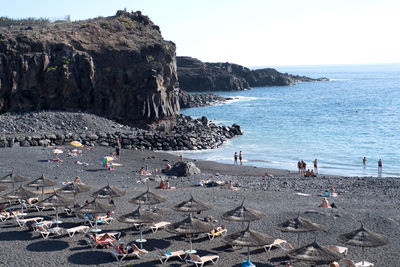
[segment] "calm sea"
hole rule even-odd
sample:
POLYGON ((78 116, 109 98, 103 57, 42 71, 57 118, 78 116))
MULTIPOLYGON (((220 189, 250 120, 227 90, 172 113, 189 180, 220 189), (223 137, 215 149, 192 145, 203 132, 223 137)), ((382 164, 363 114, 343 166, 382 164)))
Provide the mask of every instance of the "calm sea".
POLYGON ((204 115, 216 123, 230 125, 237 122, 243 128, 244 135, 230 140, 219 149, 203 151, 184 152, 185 157, 229 163, 233 163, 233 153, 242 150, 246 165, 296 170, 298 160, 303 159, 311 168, 313 159, 318 159, 320 173, 353 176, 400 176, 400 64, 385 64, 381 65, 350 65, 275 67, 280 72, 307 76, 315 78, 322 77, 331 78, 330 82, 320 82, 298 83, 294 86, 272 87, 260 87, 245 91, 225 92, 213 92, 222 96, 235 98, 227 104, 201 108, 183 109, 182 113, 196 118, 204 115), (383 163, 383 172, 378 174, 377 162, 381 158, 383 163), (368 163, 363 167, 362 159, 365 155, 368 163))

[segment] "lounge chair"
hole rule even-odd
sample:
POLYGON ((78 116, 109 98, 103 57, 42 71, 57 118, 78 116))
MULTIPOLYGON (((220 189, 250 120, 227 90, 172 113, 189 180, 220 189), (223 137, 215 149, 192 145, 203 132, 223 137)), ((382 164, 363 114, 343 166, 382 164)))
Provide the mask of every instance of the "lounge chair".
POLYGON ((162 221, 163 222, 156 223, 152 223, 146 224, 149 226, 153 233, 157 232, 160 229, 165 227, 170 224, 171 224, 170 222, 162 221))
POLYGON ((67 234, 71 237, 73 237, 76 232, 81 232, 85 234, 88 232, 89 228, 89 226, 83 226, 85 225, 81 226, 83 225, 67 229, 66 230, 67 234))
MULTIPOLYGON (((46 239, 51 235, 51 234, 60 236, 64 234, 64 228, 56 227, 47 229, 44 227, 43 227, 38 230, 35 232, 39 232, 45 240, 46 239)), ((38 229, 37 226, 36 228, 38 229)))
POLYGON ((346 247, 332 245, 328 245, 327 248, 331 250, 339 253, 345 255, 347 255, 348 251, 348 248, 346 247))
MULTIPOLYGON (((98 217, 97 222, 97 224, 104 224, 102 223, 110 224, 110 223, 113 219, 112 217, 102 216, 103 217, 98 217)), ((92 215, 85 214, 87 215, 84 216, 85 220, 85 223, 89 223, 91 227, 95 226, 96 224, 96 219, 95 221, 92 215)))
POLYGON ((217 231, 213 230, 209 233, 207 233, 208 236, 210 240, 212 240, 216 237, 223 235, 226 235, 227 231, 227 229, 220 229, 217 231))
POLYGON ((108 232, 110 233, 96 234, 97 238, 97 240, 93 234, 89 234, 91 235, 85 237, 85 240, 90 247, 92 248, 108 246, 115 242, 119 237, 121 233, 122 232, 108 232), (107 234, 113 238, 108 238, 102 241, 98 240, 98 238, 100 238, 105 235, 106 234, 107 234))
POLYGON ((294 248, 293 247, 293 246, 289 244, 286 240, 279 239, 275 239, 273 243, 264 246, 265 251, 268 252, 274 247, 278 247, 285 251, 287 251, 294 248))
POLYGON ((182 255, 183 257, 186 253, 182 250, 170 252, 165 252, 157 248, 155 248, 155 251, 151 251, 152 254, 160 260, 162 264, 166 263, 167 262, 169 258, 176 257, 177 257, 181 260, 183 260, 182 255))
POLYGON ((0 220, 4 222, 6 220, 14 218, 17 218, 20 213, 21 215, 21 212, 19 211, 5 211, 1 212, 0 216, 0 220))
POLYGON ((134 251, 131 253, 124 253, 119 247, 119 246, 114 243, 113 243, 110 248, 109 251, 119 262, 125 259, 126 258, 134 258, 132 257, 140 258, 139 252, 138 251, 134 251))
POLYGON ((34 222, 31 226, 34 231, 37 230, 42 229, 40 228, 45 228, 47 229, 51 227, 54 222, 55 221, 51 221, 47 220, 46 221, 42 221, 35 223, 34 222))
POLYGON ((219 258, 219 256, 217 255, 209 255, 200 257, 199 255, 195 254, 189 254, 190 258, 191 259, 186 259, 186 262, 189 263, 193 263, 198 267, 200 266, 201 267, 206 263, 210 261, 214 264, 216 264, 219 258))
POLYGON ((343 266, 348 267, 361 267, 366 266, 373 267, 374 265, 373 263, 366 261, 364 261, 364 265, 362 265, 362 262, 356 263, 355 264, 352 260, 348 259, 343 259, 340 261, 346 265, 343 266))
POLYGON ((133 250, 138 252, 141 253, 146 254, 149 252, 145 249, 140 249, 139 246, 138 248, 136 244, 133 243, 130 245, 133 250))
POLYGON ((20 227, 24 227, 25 226, 27 222, 32 222, 37 223, 43 220, 45 218, 41 217, 36 217, 24 219, 20 219, 17 217, 15 217, 15 218, 17 222, 20 227))

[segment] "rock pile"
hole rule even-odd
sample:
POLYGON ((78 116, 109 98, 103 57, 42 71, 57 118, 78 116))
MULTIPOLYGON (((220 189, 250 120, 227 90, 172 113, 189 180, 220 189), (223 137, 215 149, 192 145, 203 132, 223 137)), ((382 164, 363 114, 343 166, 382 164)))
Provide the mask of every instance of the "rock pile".
POLYGON ((175 127, 170 132, 152 131, 122 125, 110 120, 90 114, 83 113, 55 112, 46 111, 38 113, 29 113, 21 115, 4 114, 0 116, 0 147, 32 146, 59 145, 64 145, 74 140, 79 141, 88 146, 114 146, 116 143, 116 138, 119 137, 123 148, 130 149, 173 150, 190 150, 209 149, 216 148, 229 138, 242 134, 240 126, 235 124, 231 126, 218 126, 211 122, 205 117, 198 119, 194 119, 188 116, 182 115, 177 116, 175 127))

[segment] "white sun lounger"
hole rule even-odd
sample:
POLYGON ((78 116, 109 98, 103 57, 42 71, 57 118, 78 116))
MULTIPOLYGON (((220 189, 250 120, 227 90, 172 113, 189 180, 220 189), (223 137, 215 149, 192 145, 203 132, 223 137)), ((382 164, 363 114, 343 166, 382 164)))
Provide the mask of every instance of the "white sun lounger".
POLYGON ((274 247, 278 247, 282 249, 283 250, 287 251, 294 248, 285 240, 279 239, 275 239, 273 243, 268 245, 265 245, 264 247, 265 251, 269 251, 274 247))
POLYGON ((211 261, 214 264, 216 264, 219 258, 219 256, 217 255, 209 255, 200 257, 199 255, 195 254, 189 254, 190 258, 191 259, 186 259, 186 262, 189 263, 193 263, 198 267, 200 266, 201 267, 207 262, 211 261))
POLYGON ((79 226, 67 229, 66 231, 69 236, 72 237, 74 236, 76 232, 81 232, 85 234, 89 231, 89 226, 86 226, 82 225, 84 226, 79 226))
POLYGON ((159 249, 155 248, 155 251, 152 251, 150 252, 160 260, 162 264, 166 263, 168 260, 169 259, 173 257, 177 257, 181 260, 183 260, 182 255, 183 257, 186 253, 182 250, 170 252, 166 252, 162 251, 159 249))
POLYGON ((226 235, 227 231, 227 229, 222 229, 222 230, 214 232, 207 233, 208 236, 210 240, 214 240, 213 239, 218 236, 222 236, 226 235))
POLYGON ((346 247, 332 245, 328 245, 327 248, 331 250, 339 253, 345 255, 347 255, 348 251, 348 248, 346 247))
POLYGON ((41 217, 36 217, 24 219, 20 219, 17 217, 15 217, 17 222, 20 227, 26 226, 24 225, 28 222, 33 222, 37 223, 43 220, 45 218, 41 217))
POLYGON ((153 223, 148 224, 148 225, 152 231, 154 233, 170 224, 172 223, 165 221, 161 221, 163 222, 153 223))
POLYGON ((134 251, 131 253, 125 254, 127 253, 122 253, 118 247, 119 246, 113 243, 110 247, 108 251, 116 258, 116 260, 120 262, 126 258, 131 258, 135 257, 136 258, 140 258, 139 252, 138 251, 134 251))
POLYGON ((59 227, 53 227, 55 228, 50 228, 48 229, 42 228, 42 230, 38 232, 42 235, 42 236, 45 240, 46 239, 52 234, 55 235, 59 235, 59 236, 64 234, 64 230, 66 229, 59 227))

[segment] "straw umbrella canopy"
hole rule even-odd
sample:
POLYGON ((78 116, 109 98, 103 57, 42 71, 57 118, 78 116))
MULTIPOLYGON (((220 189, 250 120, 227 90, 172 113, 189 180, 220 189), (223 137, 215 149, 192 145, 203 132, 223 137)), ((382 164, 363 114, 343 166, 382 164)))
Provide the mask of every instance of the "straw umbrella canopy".
POLYGON ((92 194, 93 197, 98 198, 109 198, 120 197, 124 195, 125 195, 126 191, 115 187, 108 184, 108 185, 103 187, 97 191, 92 194))
POLYGON ((388 242, 388 238, 380 234, 374 232, 366 228, 365 228, 362 223, 360 228, 351 232, 343 234, 339 236, 338 236, 337 240, 347 245, 362 247, 362 265, 364 265, 364 248, 367 247, 376 247, 386 245, 388 242))
POLYGON ((0 191, 4 191, 4 190, 8 189, 8 186, 4 185, 0 185, 0 191))
POLYGON ((58 219, 58 209, 59 207, 63 207, 71 204, 75 201, 74 200, 69 198, 64 197, 56 192, 55 193, 51 195, 45 199, 39 202, 40 205, 44 207, 52 207, 56 208, 56 222, 58 228, 58 224, 61 223, 58 219))
POLYGON ((161 215, 158 214, 150 211, 147 211, 143 209, 139 206, 136 210, 130 213, 118 217, 118 220, 121 222, 133 224, 138 224, 141 226, 139 227, 140 233, 140 239, 136 240, 136 242, 140 243, 141 249, 142 247, 142 243, 148 241, 142 238, 142 229, 141 224, 146 223, 160 222, 162 219, 161 215))
POLYGON ((274 242, 274 238, 273 238, 268 235, 249 229, 249 224, 246 229, 242 231, 236 232, 227 236, 223 237, 222 241, 231 245, 234 246, 248 247, 248 262, 250 262, 250 247, 260 247, 268 244, 272 244, 274 242))
POLYGON ((13 192, 15 188, 15 183, 18 182, 23 182, 28 180, 28 178, 18 174, 13 171, 11 173, 1 178, 0 179, 0 183, 12 183, 13 185, 13 192))
POLYGON ((321 263, 337 261, 341 260, 343 257, 343 255, 337 252, 331 250, 326 247, 320 246, 315 240, 314 242, 308 245, 300 247, 301 248, 294 249, 288 252, 288 256, 294 259, 316 263, 321 263))
POLYGON ((194 199, 192 195, 191 197, 188 201, 184 201, 173 206, 172 209, 182 212, 192 212, 203 211, 207 210, 212 209, 213 206, 210 204, 203 202, 199 200, 194 199))
POLYGON ((69 183, 57 190, 57 192, 65 194, 74 194, 74 201, 76 204, 76 196, 77 194, 87 192, 91 190, 91 187, 87 185, 79 183, 69 183))
MULTIPOLYGON (((106 213, 115 209, 115 206, 99 202, 96 198, 91 201, 87 203, 83 206, 77 209, 77 212, 80 214, 90 214, 94 215, 104 213, 106 213)), ((95 228, 91 230, 94 232, 102 231, 99 229, 97 227, 97 218, 93 218, 95 219, 95 228)))
POLYGON ((196 252, 192 247, 192 239, 191 239, 193 234, 198 234, 202 233, 209 232, 213 229, 214 229, 214 226, 208 223, 204 222, 189 215, 188 217, 181 221, 177 222, 171 224, 166 227, 166 230, 171 233, 178 234, 189 235, 190 249, 187 253, 196 253, 196 252))
POLYGON ((167 201, 167 198, 158 194, 154 193, 149 190, 149 188, 148 186, 146 192, 143 193, 134 198, 132 198, 129 202, 133 204, 144 205, 149 205, 149 211, 150 209, 150 205, 153 205, 165 202, 167 201))
POLYGON ((21 186, 18 189, 14 190, 11 192, 2 196, 3 199, 14 200, 21 200, 21 209, 23 213, 23 207, 22 200, 26 200, 25 199, 37 197, 37 195, 36 193, 26 189, 21 186))
POLYGON ((276 226, 277 229, 283 232, 293 232, 298 233, 298 245, 299 243, 299 239, 300 233, 305 232, 315 232, 324 229, 322 225, 314 223, 307 219, 303 218, 298 215, 297 217, 288 220, 276 226))
POLYGON ((240 206, 237 207, 224 213, 221 217, 226 220, 230 221, 241 222, 248 222, 258 220, 266 216, 266 214, 262 212, 249 208, 244 206, 244 199, 240 206))
POLYGON ((42 174, 42 176, 38 178, 27 184, 27 186, 32 187, 41 187, 42 189, 42 201, 44 198, 44 188, 46 187, 50 187, 58 185, 59 184, 55 181, 46 177, 42 174))

